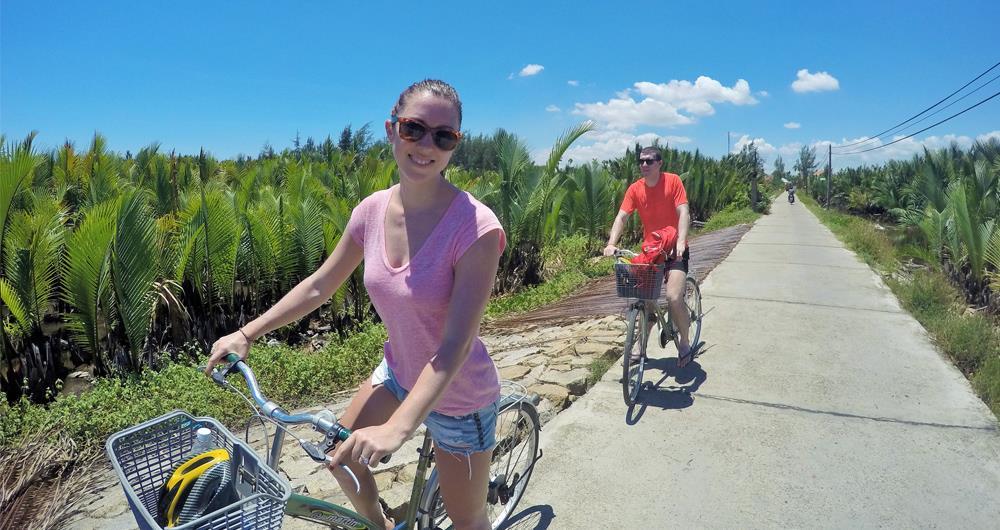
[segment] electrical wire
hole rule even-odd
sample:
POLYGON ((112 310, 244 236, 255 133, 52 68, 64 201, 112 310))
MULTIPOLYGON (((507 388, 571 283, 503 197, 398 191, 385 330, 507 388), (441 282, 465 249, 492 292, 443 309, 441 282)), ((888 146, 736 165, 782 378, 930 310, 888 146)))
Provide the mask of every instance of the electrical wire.
POLYGON ((1000 95, 1000 90, 992 95, 967 108, 940 121, 904 137, 898 139, 883 145, 878 146, 867 149, 856 151, 852 151, 844 153, 835 153, 840 156, 863 153, 887 147, 894 144, 937 126, 981 105, 994 98, 1000 95))
POLYGON ((860 141, 833 147, 835 149, 842 149, 872 141, 897 128, 908 123, 918 117, 939 105, 964 89, 1000 65, 1000 61, 992 66, 964 85, 944 98, 904 121, 884 131, 860 141))

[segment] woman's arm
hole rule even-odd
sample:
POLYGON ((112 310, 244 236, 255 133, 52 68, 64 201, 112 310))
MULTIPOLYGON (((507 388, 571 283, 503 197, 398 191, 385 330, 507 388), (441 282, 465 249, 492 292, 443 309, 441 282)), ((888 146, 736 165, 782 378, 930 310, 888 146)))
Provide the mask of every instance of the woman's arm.
POLYGON ((410 393, 385 424, 355 431, 350 438, 338 448, 331 465, 361 458, 374 462, 398 449, 428 415, 466 360, 479 330, 481 319, 494 284, 500 256, 500 230, 494 230, 479 238, 462 256, 456 264, 452 292, 444 327, 442 344, 421 372, 410 393))
POLYGON ((310 313, 329 299, 363 260, 363 248, 358 245, 349 234, 345 233, 327 260, 312 274, 298 284, 267 311, 241 328, 236 332, 221 338, 213 344, 210 357, 206 367, 206 375, 228 352, 234 352, 245 359, 252 341, 268 332, 295 321, 310 313))

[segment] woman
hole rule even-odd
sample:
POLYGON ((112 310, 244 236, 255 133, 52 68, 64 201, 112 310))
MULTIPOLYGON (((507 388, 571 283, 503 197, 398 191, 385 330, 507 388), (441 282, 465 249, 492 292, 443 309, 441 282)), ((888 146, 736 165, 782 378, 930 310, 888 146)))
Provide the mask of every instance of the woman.
POLYGON ((389 333, 384 359, 369 379, 363 382, 340 420, 354 434, 335 450, 330 468, 359 513, 377 523, 393 528, 382 512, 370 467, 398 448, 425 422, 434 442, 445 507, 458 529, 489 529, 485 503, 499 396, 499 373, 478 336, 480 321, 491 291, 506 235, 492 211, 444 179, 443 172, 461 137, 461 102, 453 87, 439 80, 425 80, 410 86, 400 96, 384 126, 398 166, 400 184, 371 195, 354 209, 345 234, 324 264, 264 314, 213 345, 208 371, 230 350, 245 358, 253 340, 309 313, 326 301, 364 259, 366 288, 389 333), (362 484, 357 494, 348 475, 337 465, 348 464, 362 484))

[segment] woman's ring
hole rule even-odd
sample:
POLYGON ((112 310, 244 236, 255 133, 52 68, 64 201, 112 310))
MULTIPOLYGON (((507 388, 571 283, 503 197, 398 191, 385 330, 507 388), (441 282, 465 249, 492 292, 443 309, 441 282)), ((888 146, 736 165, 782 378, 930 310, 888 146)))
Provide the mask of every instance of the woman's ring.
POLYGON ((359 458, 359 463, 366 466, 369 465, 369 459, 363 456, 359 458))

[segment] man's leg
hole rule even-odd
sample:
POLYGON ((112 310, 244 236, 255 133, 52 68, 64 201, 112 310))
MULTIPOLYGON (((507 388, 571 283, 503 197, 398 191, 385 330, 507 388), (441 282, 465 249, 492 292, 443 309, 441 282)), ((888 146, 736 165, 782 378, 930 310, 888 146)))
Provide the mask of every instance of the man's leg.
POLYGON ((690 320, 687 308, 684 301, 686 274, 683 270, 674 269, 668 271, 668 278, 666 287, 668 304, 671 317, 679 331, 678 337, 675 341, 678 352, 678 366, 683 367, 691 360, 690 355, 689 333, 690 320))

